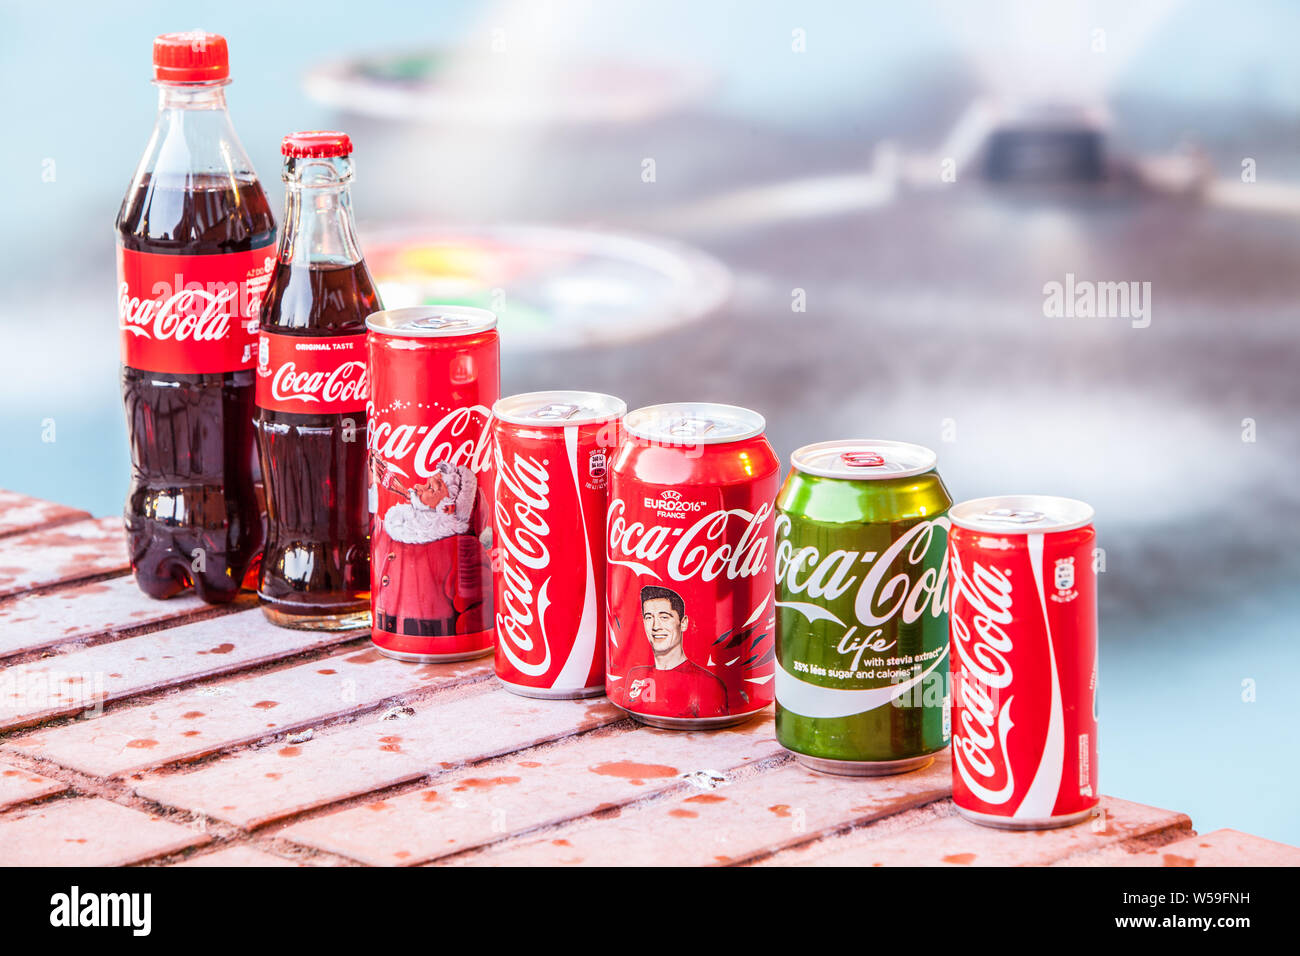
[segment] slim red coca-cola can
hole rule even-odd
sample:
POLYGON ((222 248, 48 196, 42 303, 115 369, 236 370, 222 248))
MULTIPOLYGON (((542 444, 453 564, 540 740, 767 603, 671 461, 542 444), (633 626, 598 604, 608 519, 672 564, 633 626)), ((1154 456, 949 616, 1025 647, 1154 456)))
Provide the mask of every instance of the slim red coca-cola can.
POLYGON ((1098 802, 1096 696, 1098 647, 1093 509, 1083 502, 1064 498, 1019 495, 976 499, 952 507, 949 554, 952 601, 950 608, 953 800, 962 815, 978 824, 1010 829, 1039 829, 1075 824, 1091 815, 1098 802))
POLYGON ((372 640, 381 654, 407 661, 444 661, 490 654, 494 641, 491 558, 492 541, 491 408, 499 396, 499 344, 495 315, 485 310, 452 305, 396 309, 374 313, 367 319, 367 348, 371 388, 367 414, 371 474, 372 640))
POLYGON ((551 699, 592 697, 604 694, 605 547, 604 537, 609 459, 617 446, 619 425, 627 406, 611 395, 579 391, 545 391, 502 398, 493 408, 495 587, 496 675, 508 690, 524 696, 551 699))
POLYGON ((606 691, 611 701, 645 724, 670 729, 703 729, 737 724, 767 707, 774 699, 774 509, 779 463, 764 435, 765 421, 757 412, 729 405, 685 403, 646 407, 628 414, 612 468, 606 529, 608 618, 606 691))

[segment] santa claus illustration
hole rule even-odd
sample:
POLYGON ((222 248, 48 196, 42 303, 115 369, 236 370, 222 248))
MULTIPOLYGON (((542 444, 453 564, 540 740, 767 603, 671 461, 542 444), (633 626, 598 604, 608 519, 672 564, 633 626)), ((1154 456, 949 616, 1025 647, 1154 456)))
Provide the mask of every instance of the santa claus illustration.
POLYGON ((486 504, 481 505, 476 476, 470 468, 442 461, 423 483, 408 487, 383 460, 372 457, 374 484, 402 496, 407 500, 390 506, 376 521, 373 533, 374 586, 372 600, 376 627, 397 634, 435 636, 474 633, 489 628, 490 565, 487 553, 489 531, 474 527, 485 520, 486 504))
POLYGON ((437 466, 437 470, 426 482, 406 491, 410 503, 391 506, 383 518, 389 534, 396 541, 413 544, 427 543, 468 531, 470 518, 475 502, 476 479, 470 469, 443 462, 437 466))

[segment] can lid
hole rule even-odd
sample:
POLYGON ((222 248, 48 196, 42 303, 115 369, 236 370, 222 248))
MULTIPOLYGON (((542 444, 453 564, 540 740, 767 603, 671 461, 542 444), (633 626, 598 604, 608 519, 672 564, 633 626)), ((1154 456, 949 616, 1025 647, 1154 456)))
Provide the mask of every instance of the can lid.
POLYGON ((447 305, 433 305, 402 308, 376 312, 369 315, 366 320, 367 328, 377 333, 408 337, 452 337, 472 334, 493 329, 497 326, 497 316, 490 311, 474 307, 447 305))
POLYGON ((616 397, 601 393, 581 391, 538 391, 500 398, 493 406, 493 416, 498 420, 520 425, 560 427, 620 419, 626 412, 626 403, 616 397))
POLYGON ((763 416, 752 410, 731 405, 712 403, 668 403, 640 408, 628 414, 624 422, 625 431, 637 437, 665 445, 685 445, 718 444, 744 440, 762 434, 766 424, 763 416))
POLYGON ((909 477, 933 470, 937 462, 936 452, 922 446, 898 441, 867 439, 852 439, 814 443, 804 446, 791 453, 791 466, 800 472, 822 477, 850 480, 885 480, 909 477))
POLYGON ((295 158, 325 158, 350 156, 353 150, 350 138, 346 133, 328 130, 311 130, 295 132, 287 135, 282 139, 281 152, 283 156, 295 158))
POLYGON ((209 83, 225 81, 229 79, 228 48, 224 36, 199 30, 159 35, 154 39, 152 56, 154 80, 164 83, 209 83))
POLYGON ((973 499, 954 505, 949 511, 949 517, 954 525, 968 530, 993 532, 1005 534, 1022 534, 1066 531, 1090 524, 1095 513, 1093 508, 1084 502, 1069 498, 1037 495, 1008 495, 973 499))

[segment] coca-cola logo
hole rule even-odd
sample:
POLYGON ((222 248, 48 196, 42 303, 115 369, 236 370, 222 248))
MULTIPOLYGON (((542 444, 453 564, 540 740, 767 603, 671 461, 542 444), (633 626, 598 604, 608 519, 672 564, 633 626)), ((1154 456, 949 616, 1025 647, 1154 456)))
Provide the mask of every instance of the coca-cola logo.
POLYGON ((491 465, 491 410, 483 405, 467 406, 448 412, 432 425, 404 423, 398 424, 378 416, 371 401, 366 407, 369 421, 368 442, 371 451, 392 464, 412 459, 412 468, 421 477, 432 477, 441 461, 466 466, 476 473, 485 472, 491 465))
POLYGON ((1014 695, 1002 695, 1012 682, 1012 670, 1006 656, 1013 649, 1009 632, 1013 619, 1012 583, 1006 571, 974 562, 968 575, 955 548, 950 550, 950 561, 956 594, 950 621, 953 650, 960 663, 955 694, 960 710, 960 722, 953 735, 953 761, 971 793, 989 805, 1002 805, 1011 799, 1015 790, 1014 774, 1007 753, 1008 736, 1012 726, 1011 707, 1014 695))
MULTIPOLYGON (((814 602, 836 601, 858 583, 853 609, 859 622, 867 627, 878 627, 899 616, 904 624, 912 624, 928 610, 933 617, 940 617, 949 607, 946 539, 950 521, 946 516, 918 522, 894 540, 883 553, 834 549, 823 556, 816 547, 806 546, 796 551, 788 536, 792 519, 783 513, 776 520, 778 539, 775 556, 776 578, 790 595, 805 595, 814 602), (939 532, 946 551, 937 568, 922 567, 939 532), (901 561, 904 568, 886 580, 891 567, 901 561), (859 578, 855 568, 865 564, 870 570, 859 578)), ((816 605, 792 602, 792 606, 812 619, 835 616, 816 605)))
POLYGON ((365 361, 351 361, 343 363, 330 370, 298 370, 294 362, 290 361, 281 365, 274 373, 271 384, 271 393, 276 400, 285 401, 293 400, 311 403, 361 402, 368 396, 367 367, 365 361))
POLYGON ((697 578, 708 583, 722 575, 731 580, 757 576, 764 571, 770 540, 762 531, 773 510, 770 503, 762 503, 754 512, 741 508, 714 510, 686 528, 652 525, 626 519, 626 503, 621 499, 612 499, 607 514, 608 562, 632 568, 636 573, 660 578, 660 574, 649 565, 666 557, 665 570, 670 579, 681 581, 697 578), (733 541, 729 540, 734 518, 744 522, 743 532, 733 541))
POLYGON ((127 281, 119 285, 119 327, 134 336, 160 341, 175 341, 216 342, 224 339, 229 334, 233 311, 232 304, 239 298, 241 282, 211 282, 205 288, 196 284, 173 291, 170 283, 155 284, 153 297, 132 296, 127 281))
POLYGON ((499 545, 499 583, 496 621, 499 649, 520 673, 535 677, 546 673, 551 664, 551 651, 546 632, 545 619, 550 573, 535 587, 536 579, 551 568, 551 557, 547 544, 550 528, 545 515, 549 509, 550 475, 542 461, 516 453, 512 462, 505 462, 497 447, 494 516, 499 545), (541 659, 537 661, 539 642, 541 646, 541 659))

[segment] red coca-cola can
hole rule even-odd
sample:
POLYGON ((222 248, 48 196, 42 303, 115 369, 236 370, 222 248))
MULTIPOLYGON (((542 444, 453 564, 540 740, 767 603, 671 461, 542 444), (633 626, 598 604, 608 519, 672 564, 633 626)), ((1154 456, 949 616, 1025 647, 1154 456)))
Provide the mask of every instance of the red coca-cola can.
POLYGON ((491 409, 499 396, 499 344, 496 315, 483 309, 433 305, 376 312, 366 319, 370 390, 367 415, 370 468, 372 641, 381 653, 402 660, 424 662, 471 658, 490 654, 494 641, 491 553, 492 546, 491 409))
POLYGON ((976 499, 956 505, 950 510, 949 562, 952 591, 950 613, 953 799, 961 815, 979 824, 1009 829, 1040 829, 1074 824, 1090 816, 1099 802, 1096 698, 1098 646, 1093 509, 1083 502, 1065 498, 1019 495, 976 499))
POLYGON ((765 419, 754 411, 729 405, 684 403, 646 407, 626 415, 621 442, 613 462, 606 527, 608 617, 606 691, 611 701, 645 724, 668 729, 707 729, 740 723, 768 706, 774 699, 774 500, 777 490, 779 462, 764 435, 765 419))
POLYGON ((612 396, 584 391, 545 391, 502 398, 493 407, 494 495, 496 675, 508 690, 524 696, 549 699, 583 698, 604 694, 605 547, 604 538, 609 460, 618 444, 619 424, 627 409, 624 402, 612 396))

